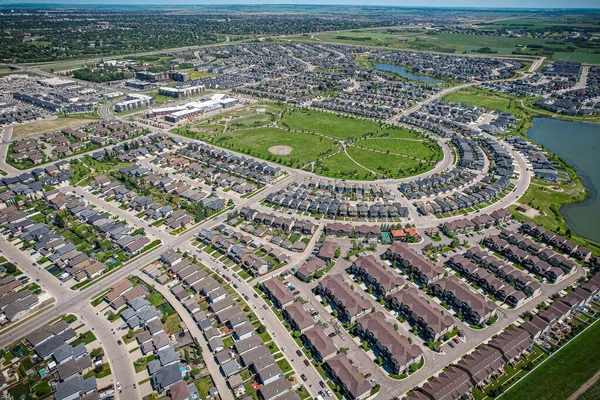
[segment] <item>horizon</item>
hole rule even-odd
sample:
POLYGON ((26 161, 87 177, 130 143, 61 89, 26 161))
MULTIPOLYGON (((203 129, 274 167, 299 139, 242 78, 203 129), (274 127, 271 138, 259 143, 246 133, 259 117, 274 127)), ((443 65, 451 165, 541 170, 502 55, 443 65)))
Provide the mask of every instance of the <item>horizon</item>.
POLYGON ((429 4, 418 4, 420 0, 408 0, 399 5, 397 0, 379 0, 371 4, 363 4, 364 0, 304 0, 300 1, 272 0, 211 0, 199 2, 198 0, 176 0, 170 3, 163 0, 94 0, 90 3, 83 0, 32 0, 26 1, 0 0, 0 6, 6 7, 33 6, 83 6, 88 7, 107 6, 130 7, 143 7, 147 6, 162 7, 192 6, 196 7, 211 6, 285 6, 289 7, 316 6, 361 7, 367 8, 376 7, 406 8, 417 9, 462 9, 493 10, 512 10, 545 11, 600 10, 600 2, 589 0, 576 0, 569 3, 573 6, 565 7, 563 2, 556 0, 551 0, 544 2, 537 0, 510 0, 506 1, 498 0, 489 1, 484 4, 476 0, 435 0, 429 4))

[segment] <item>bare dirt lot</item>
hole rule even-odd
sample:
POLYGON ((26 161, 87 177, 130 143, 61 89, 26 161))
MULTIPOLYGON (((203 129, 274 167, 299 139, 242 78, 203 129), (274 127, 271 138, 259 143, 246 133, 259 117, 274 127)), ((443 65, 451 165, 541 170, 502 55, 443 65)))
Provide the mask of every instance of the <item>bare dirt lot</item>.
POLYGON ((49 132, 60 130, 67 128, 74 128, 97 120, 98 119, 84 118, 57 118, 50 120, 45 120, 14 126, 13 133, 11 139, 16 140, 49 132))
POLYGON ((286 155, 290 154, 293 150, 293 148, 289 146, 281 145, 277 145, 279 146, 273 146, 269 148, 268 149, 269 152, 275 155, 286 155))

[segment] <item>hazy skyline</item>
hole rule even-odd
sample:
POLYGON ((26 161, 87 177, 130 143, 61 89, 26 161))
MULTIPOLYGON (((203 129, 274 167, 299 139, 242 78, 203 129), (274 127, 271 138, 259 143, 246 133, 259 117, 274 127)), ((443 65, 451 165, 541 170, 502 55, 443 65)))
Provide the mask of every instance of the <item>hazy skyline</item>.
POLYGON ((425 2, 418 0, 376 0, 372 1, 362 0, 175 0, 171 1, 159 0, 39 0, 18 1, 12 0, 0 0, 0 5, 39 4, 97 5, 216 5, 220 4, 227 5, 270 5, 274 4, 283 5, 317 5, 386 6, 409 7, 444 7, 477 8, 524 8, 547 9, 600 8, 600 0, 573 0, 566 3, 560 0, 489 0, 485 1, 475 0, 432 0, 425 2))

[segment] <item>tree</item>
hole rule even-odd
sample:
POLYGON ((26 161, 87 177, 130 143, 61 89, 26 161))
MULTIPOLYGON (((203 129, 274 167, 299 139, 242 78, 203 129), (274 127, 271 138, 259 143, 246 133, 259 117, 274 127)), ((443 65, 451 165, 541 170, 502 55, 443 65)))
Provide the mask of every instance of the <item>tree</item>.
POLYGON ((17 270, 17 268, 15 264, 9 262, 4 265, 5 269, 6 272, 10 274, 15 273, 17 270))
POLYGON ((347 353, 349 349, 345 347, 343 347, 339 349, 339 352, 344 354, 348 354, 347 353))
POLYGON ((259 334, 263 334, 262 333, 266 332, 266 327, 262 324, 261 323, 257 329, 257 333, 259 334))
POLYGON ((54 225, 58 227, 59 228, 65 228, 66 224, 64 218, 61 214, 57 214, 54 219, 54 225))

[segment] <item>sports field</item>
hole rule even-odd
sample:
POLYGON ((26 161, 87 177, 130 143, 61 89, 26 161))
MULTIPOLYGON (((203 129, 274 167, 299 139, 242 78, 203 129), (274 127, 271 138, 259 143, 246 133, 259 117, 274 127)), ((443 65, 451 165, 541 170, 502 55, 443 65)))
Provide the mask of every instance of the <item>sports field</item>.
POLYGON ((265 105, 258 104, 193 123, 174 132, 185 136, 207 141, 211 144, 290 167, 304 169, 323 176, 343 179, 368 180, 415 175, 432 169, 444 154, 438 143, 418 132, 402 128, 383 128, 376 122, 342 116, 318 111, 293 108, 285 108, 269 103, 265 105))
POLYGON ((272 128, 251 128, 253 129, 236 130, 219 135, 219 139, 213 144, 260 158, 267 160, 274 161, 291 167, 300 168, 320 157, 323 154, 336 151, 332 140, 319 136, 308 134, 291 133, 280 129, 272 128), (272 154, 267 150, 274 146, 288 146, 292 148, 291 154, 286 155, 276 155, 272 154))

